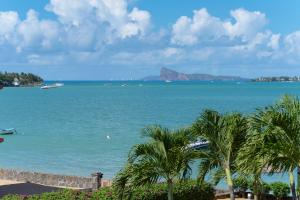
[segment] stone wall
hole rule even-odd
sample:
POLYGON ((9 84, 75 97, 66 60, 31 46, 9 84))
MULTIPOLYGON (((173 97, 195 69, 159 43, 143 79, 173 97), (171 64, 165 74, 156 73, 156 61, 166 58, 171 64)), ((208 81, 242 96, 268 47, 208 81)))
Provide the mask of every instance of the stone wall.
POLYGON ((6 169, 0 169, 0 179, 7 180, 17 181, 22 182, 27 182, 44 185, 50 186, 61 187, 66 187, 82 189, 93 189, 93 190, 97 189, 102 186, 101 185, 102 182, 106 183, 108 181, 102 180, 102 174, 100 173, 96 173, 91 175, 91 177, 68 176, 64 175, 47 174, 45 173, 29 172, 21 171, 6 169))

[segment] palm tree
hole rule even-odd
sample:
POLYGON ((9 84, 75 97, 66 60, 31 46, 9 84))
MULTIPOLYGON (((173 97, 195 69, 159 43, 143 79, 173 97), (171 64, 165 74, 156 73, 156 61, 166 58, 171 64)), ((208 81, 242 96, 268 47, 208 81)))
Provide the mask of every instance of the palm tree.
POLYGON ((191 173, 191 168, 190 166, 197 157, 199 153, 195 150, 187 147, 190 142, 189 133, 187 129, 181 129, 174 132, 166 128, 162 128, 161 126, 152 126, 143 130, 143 135, 151 139, 147 142, 142 144, 135 145, 130 152, 127 166, 119 173, 114 181, 114 185, 120 195, 120 199, 122 199, 123 195, 130 190, 135 187, 163 181, 166 181, 168 186, 168 200, 173 200, 173 192, 174 182, 177 180, 181 180, 189 177, 191 173))
POLYGON ((256 200, 261 199, 262 187, 262 181, 261 176, 265 171, 267 167, 267 156, 266 152, 269 153, 269 150, 267 146, 264 146, 264 135, 257 131, 253 129, 253 125, 250 121, 250 125, 248 131, 245 144, 239 149, 238 155, 236 159, 236 164, 240 173, 245 174, 252 180, 252 190, 254 194, 254 199, 256 200))
MULTIPOLYGON (((286 171, 289 173, 290 185, 293 197, 294 200, 296 199, 295 181, 294 180, 293 172, 297 167, 300 162, 300 133, 299 135, 300 126, 299 122, 300 116, 300 104, 298 99, 290 96, 284 96, 280 101, 275 104, 275 106, 270 106, 257 111, 256 114, 251 117, 249 121, 249 128, 247 136, 247 141, 240 151, 238 157, 237 162, 241 171, 246 172, 253 175, 258 187, 261 174, 268 169, 269 173, 280 172, 286 171)), ((257 192, 256 196, 259 196, 259 191, 256 187, 256 192, 257 192)))
MULTIPOLYGON (((300 155, 300 100, 296 97, 286 95, 278 102, 277 102, 273 109, 274 116, 273 119, 273 124, 279 128, 286 136, 284 140, 278 143, 282 145, 277 146, 277 156, 273 156, 272 165, 276 168, 278 168, 289 172, 291 190, 293 195, 293 199, 296 199, 296 193, 294 177, 293 172, 297 168, 299 173, 300 155)), ((300 179, 300 175, 298 172, 298 182, 300 179)), ((298 183, 298 191, 300 188, 299 181, 298 183)), ((299 199, 299 193, 298 196, 299 199)))
POLYGON ((210 110, 205 110, 192 126, 193 133, 197 136, 208 141, 209 143, 207 150, 201 151, 200 156, 201 161, 199 171, 199 177, 200 181, 203 181, 207 173, 211 172, 215 172, 212 176, 223 174, 226 178, 227 183, 230 193, 230 199, 234 200, 234 191, 233 187, 232 174, 235 169, 235 164, 234 162, 237 155, 238 150, 242 144, 244 142, 247 128, 247 121, 245 117, 238 113, 234 113, 225 115, 222 115, 216 111, 210 110))

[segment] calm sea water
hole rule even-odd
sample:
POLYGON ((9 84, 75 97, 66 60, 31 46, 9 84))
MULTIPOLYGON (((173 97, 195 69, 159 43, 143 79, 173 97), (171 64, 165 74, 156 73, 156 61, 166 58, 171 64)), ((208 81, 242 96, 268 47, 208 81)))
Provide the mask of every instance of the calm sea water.
MULTIPOLYGON (((300 83, 257 83, 243 82, 239 83, 233 82, 174 82, 170 83, 158 82, 65 82, 65 87, 49 90, 42 90, 38 88, 6 88, 0 91, 0 128, 15 128, 19 131, 17 135, 5 136, 5 142, 0 145, 0 167, 34 171, 87 176, 94 172, 101 171, 106 178, 111 178, 123 166, 129 150, 132 145, 144 141, 140 136, 140 130, 147 125, 160 124, 173 129, 191 124, 204 108, 213 108, 222 112, 239 111, 245 113, 251 113, 258 107, 264 106, 274 102, 284 94, 300 95, 300 83)), ((286 180, 286 175, 281 179, 286 180)))

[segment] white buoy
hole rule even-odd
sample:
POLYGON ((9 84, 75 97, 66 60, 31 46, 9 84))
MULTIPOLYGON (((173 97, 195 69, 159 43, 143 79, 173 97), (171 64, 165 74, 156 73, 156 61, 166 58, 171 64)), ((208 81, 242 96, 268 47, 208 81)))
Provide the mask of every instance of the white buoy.
POLYGON ((111 138, 108 134, 106 137, 109 141, 111 138))

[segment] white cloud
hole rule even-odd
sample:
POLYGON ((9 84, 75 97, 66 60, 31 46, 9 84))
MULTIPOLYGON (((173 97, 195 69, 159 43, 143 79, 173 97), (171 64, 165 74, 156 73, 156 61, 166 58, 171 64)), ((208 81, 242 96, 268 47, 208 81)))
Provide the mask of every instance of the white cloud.
POLYGON ((230 13, 233 18, 235 19, 235 23, 229 22, 224 22, 224 27, 228 33, 228 34, 231 38, 234 37, 240 37, 244 40, 248 40, 251 39, 256 36, 257 33, 264 30, 265 26, 266 25, 268 21, 266 18, 265 14, 262 13, 258 11, 251 12, 244 9, 235 9, 237 10, 232 10, 230 13))
POLYGON ((29 10, 25 19, 21 20, 17 12, 10 11, 8 12, 0 12, 0 45, 5 46, 10 45, 14 46, 16 52, 19 53, 29 51, 33 53, 44 51, 101 51, 105 45, 129 38, 144 36, 150 25, 151 16, 149 12, 134 7, 130 12, 127 8, 127 4, 126 0, 50 0, 49 4, 46 6, 46 10, 53 13, 57 16, 58 20, 47 20, 39 19, 38 13, 33 10, 29 10))
POLYGON ((16 25, 18 24, 19 18, 18 13, 16 12, 11 11, 7 12, 0 12, 0 44, 8 41, 12 39, 11 37, 12 37, 11 33, 15 30, 16 25))
POLYGON ((173 26, 172 31, 172 36, 171 41, 173 44, 186 45, 195 45, 199 43, 205 43, 208 41, 215 41, 221 38, 223 39, 233 39, 237 38, 243 41, 247 41, 254 38, 258 32, 262 31, 267 23, 266 15, 257 11, 251 12, 244 9, 237 9, 230 12, 235 22, 233 23, 227 20, 222 20, 216 17, 210 15, 205 8, 199 10, 195 10, 192 18, 184 16, 180 17, 173 26))
POLYGON ((225 32, 222 21, 218 18, 211 16, 205 8, 198 10, 194 11, 194 14, 193 18, 188 18, 190 17, 184 16, 180 17, 173 26, 172 33, 172 37, 171 41, 175 44, 186 45, 192 45, 196 44, 200 41, 207 40, 214 40, 219 38, 226 33, 225 32))
POLYGON ((147 29, 150 22, 151 17, 149 12, 135 8, 130 12, 127 9, 127 4, 126 0, 51 0, 49 4, 46 7, 47 10, 52 12, 56 14, 59 18, 60 22, 66 26, 73 26, 78 29, 91 28, 89 27, 84 27, 88 24, 92 24, 94 27, 94 33, 99 34, 99 28, 101 32, 106 32, 100 37, 109 37, 103 40, 111 41, 117 38, 121 38, 122 39, 143 34, 147 29))
POLYGON ((286 36, 284 40, 285 47, 287 51, 287 53, 295 53, 300 55, 300 31, 295 31, 297 32, 294 32, 286 36))

